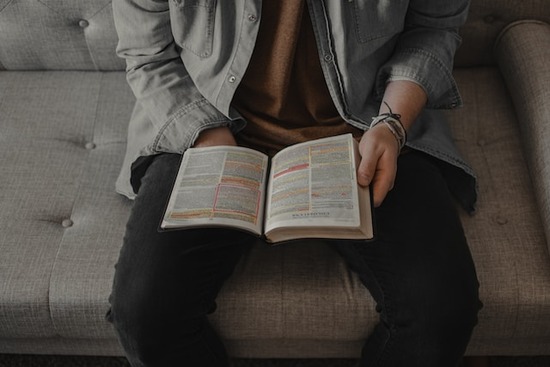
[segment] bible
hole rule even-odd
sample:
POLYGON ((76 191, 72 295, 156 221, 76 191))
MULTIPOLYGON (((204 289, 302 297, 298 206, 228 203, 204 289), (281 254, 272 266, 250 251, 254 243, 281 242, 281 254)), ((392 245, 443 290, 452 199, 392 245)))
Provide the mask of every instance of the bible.
POLYGON ((369 240, 374 237, 372 198, 369 187, 362 187, 357 182, 357 168, 360 160, 357 141, 350 134, 346 134, 292 145, 280 151, 271 158, 262 153, 245 147, 225 146, 190 148, 184 154, 166 210, 160 226, 161 230, 206 227, 230 227, 251 232, 272 244, 297 239, 311 239, 315 238, 369 240))

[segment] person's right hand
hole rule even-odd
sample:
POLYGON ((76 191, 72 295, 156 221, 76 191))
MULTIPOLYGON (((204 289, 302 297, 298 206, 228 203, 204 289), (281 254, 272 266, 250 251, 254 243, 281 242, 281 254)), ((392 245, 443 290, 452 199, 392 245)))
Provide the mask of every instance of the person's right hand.
POLYGON ((359 145, 361 160, 358 170, 358 183, 362 186, 366 186, 371 185, 373 193, 374 205, 376 207, 380 206, 387 194, 393 187, 397 169, 397 159, 399 155, 399 145, 395 137, 388 128, 382 123, 364 132, 359 145))
POLYGON ((195 142, 193 147, 205 147, 212 146, 229 145, 236 146, 237 144, 235 139, 231 131, 228 127, 218 127, 216 128, 208 129, 201 132, 195 142))

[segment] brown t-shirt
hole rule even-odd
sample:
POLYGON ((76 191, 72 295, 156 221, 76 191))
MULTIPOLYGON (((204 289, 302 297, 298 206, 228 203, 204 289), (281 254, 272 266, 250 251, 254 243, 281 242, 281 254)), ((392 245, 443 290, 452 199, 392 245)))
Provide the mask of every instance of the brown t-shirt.
POLYGON ((285 147, 299 142, 351 132, 360 137, 361 131, 346 123, 339 115, 330 96, 322 71, 312 26, 305 0, 264 0, 262 7, 262 18, 257 40, 250 64, 236 93, 233 104, 248 122, 247 127, 236 137, 239 144, 261 150, 271 155, 285 147))

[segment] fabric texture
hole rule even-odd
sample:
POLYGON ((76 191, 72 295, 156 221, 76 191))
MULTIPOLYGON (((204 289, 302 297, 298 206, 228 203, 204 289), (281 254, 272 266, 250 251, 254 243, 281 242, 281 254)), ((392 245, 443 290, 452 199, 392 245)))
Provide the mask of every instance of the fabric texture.
POLYGON ((519 128, 513 105, 499 71, 494 68, 460 69, 455 73, 465 100, 465 107, 449 116, 458 147, 480 175, 479 183, 480 199, 476 214, 472 216, 463 214, 463 221, 469 245, 472 251, 481 285, 481 298, 485 305, 480 314, 480 323, 474 333, 470 347, 472 353, 480 355, 495 354, 494 345, 508 337, 511 342, 509 347, 515 350, 514 354, 529 353, 536 345, 550 342, 547 331, 550 327, 548 300, 550 296, 550 260, 542 226, 519 138, 519 128))
POLYGON ((510 24, 518 20, 536 19, 550 24, 550 16, 548 3, 544 1, 523 1, 519 2, 515 0, 487 0, 483 1, 475 0, 471 0, 467 23, 460 29, 460 35, 463 41, 455 56, 455 67, 491 66, 496 64, 496 59, 493 49, 495 42, 502 30, 510 24))
POLYGON ((1 303, 2 317, 0 337, 106 337, 112 334, 101 318, 107 308, 108 289, 100 286, 100 279, 110 281, 129 204, 113 192, 117 170, 125 144, 125 125, 133 100, 122 73, 50 72, 2 72, 0 76, 0 102, 2 120, 0 158, 3 173, 0 178, 0 200, 2 209, 0 213, 1 283, 3 299, 1 303))
POLYGON ((550 239, 550 148, 548 143, 550 139, 550 90, 548 86, 550 75, 550 24, 541 22, 529 21, 521 21, 512 24, 505 29, 499 37, 495 46, 495 52, 507 86, 510 91, 519 121, 520 133, 522 140, 522 148, 529 166, 529 171, 534 187, 536 200, 542 217, 546 237, 550 239))
POLYGON ((0 5, 0 63, 6 70, 124 70, 124 62, 115 56, 113 51, 117 43, 110 0, 89 1, 85 0, 65 0, 61 1, 45 0, 36 1, 30 0, 17 1, 1 0, 0 5))

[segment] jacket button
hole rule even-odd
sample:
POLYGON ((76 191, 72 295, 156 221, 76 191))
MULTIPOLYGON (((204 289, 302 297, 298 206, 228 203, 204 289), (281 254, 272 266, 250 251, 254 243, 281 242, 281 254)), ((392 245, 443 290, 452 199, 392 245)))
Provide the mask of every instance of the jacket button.
POLYGON ((253 14, 249 14, 248 19, 250 22, 254 22, 257 21, 257 16, 253 14))
POLYGON ((85 28, 89 26, 89 22, 87 20, 83 19, 81 19, 78 23, 78 24, 81 28, 85 28))
POLYGON ((236 81, 236 77, 233 75, 231 75, 228 79, 229 83, 234 83, 236 81))

